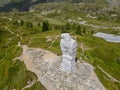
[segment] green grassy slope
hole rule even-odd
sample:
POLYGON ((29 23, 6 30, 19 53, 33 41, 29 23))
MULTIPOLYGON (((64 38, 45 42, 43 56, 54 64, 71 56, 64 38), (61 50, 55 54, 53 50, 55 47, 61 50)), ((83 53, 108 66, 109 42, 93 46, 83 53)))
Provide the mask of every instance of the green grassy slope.
MULTIPOLYGON (((89 24, 104 26, 109 26, 109 28, 108 29, 96 28, 88 26, 82 25, 81 26, 83 30, 83 26, 86 30, 86 33, 82 33, 82 35, 79 35, 75 33, 77 24, 75 24, 74 30, 73 28, 73 24, 70 23, 70 27, 71 27, 69 32, 74 36, 77 36, 78 45, 84 43, 82 44, 89 48, 83 52, 82 53, 82 49, 78 46, 77 56, 77 58, 81 58, 85 61, 91 64, 95 67, 95 71, 103 85, 109 90, 119 90, 120 88, 120 83, 111 80, 106 74, 101 71, 98 67, 99 66, 104 70, 110 75, 120 81, 120 50, 120 43, 110 43, 105 41, 105 40, 92 36, 91 31, 98 32, 100 31, 115 34, 119 34, 120 30, 118 29, 112 28, 112 26, 119 26, 120 22, 118 21, 119 15, 120 13, 115 11, 115 12, 111 11, 111 10, 107 12, 105 11, 98 14, 97 11, 101 6, 98 6, 98 9, 95 10, 96 14, 92 14, 93 16, 97 16, 99 18, 94 19, 86 17, 88 13, 91 14, 91 12, 87 11, 87 9, 86 8, 85 13, 83 9, 86 5, 82 5, 79 7, 80 11, 76 12, 76 6, 80 6, 78 4, 74 4, 72 9, 71 10, 72 6, 68 4, 70 8, 69 10, 65 5, 64 7, 65 11, 67 9, 66 14, 64 10, 62 12, 58 13, 56 12, 45 15, 41 14, 41 7, 43 8, 47 5, 42 4, 38 11, 34 12, 20 12, 0 13, 0 90, 7 90, 16 88, 14 89, 20 90, 27 85, 27 81, 38 80, 35 74, 31 72, 26 70, 24 63, 18 60, 12 60, 21 54, 22 53, 22 49, 18 46, 17 47, 18 41, 20 41, 22 45, 27 45, 30 47, 37 47, 46 49, 59 55, 61 55, 60 46, 59 47, 60 41, 60 37, 57 38, 53 44, 51 44, 52 42, 51 41, 47 42, 45 37, 49 36, 53 37, 60 36, 62 30, 61 26, 62 28, 68 21, 68 19, 73 19, 77 21, 80 16, 84 22, 84 19, 89 24), (42 24, 43 20, 48 20, 50 24, 50 30, 45 32, 41 32, 42 24), (113 16, 110 21, 109 18, 106 17, 111 15, 112 14, 116 14, 117 16, 113 18, 113 16), (12 34, 10 33, 8 29, 9 29, 17 34, 12 34), (21 24, 19 22, 22 20, 25 22, 21 24), (32 26, 27 25, 32 22, 32 26), (20 36, 24 39, 19 39, 21 38, 19 37, 20 36), (18 36, 15 35, 18 34, 20 35, 18 36), (56 26, 58 27, 60 28, 56 28, 56 26), (39 23, 40 25, 37 24, 39 23)), ((43 86, 38 82, 36 81, 34 85, 30 88, 25 89, 27 90, 45 90, 44 86, 43 86)), ((95 6, 91 6, 91 7, 90 11, 94 10, 95 6)), ((90 9, 90 5, 87 5, 89 7, 90 9)), ((40 5, 36 6, 37 7, 40 5)))
MULTIPOLYGON (((6 29, 5 30, 4 26, 10 26, 10 21, 6 19, 1 19, 3 17, 0 17, 0 26, 1 26, 0 29, 0 90, 9 90, 13 89, 20 90, 26 86, 28 81, 32 81, 35 80, 35 82, 33 86, 28 89, 29 90, 47 90, 40 84, 41 83, 37 81, 37 78, 35 74, 27 70, 25 65, 22 61, 18 60, 13 60, 20 55, 21 55, 22 51, 22 48, 18 46, 17 45, 17 44, 19 40, 19 38, 12 34, 6 29)), ((13 31, 13 28, 12 29, 13 31)))

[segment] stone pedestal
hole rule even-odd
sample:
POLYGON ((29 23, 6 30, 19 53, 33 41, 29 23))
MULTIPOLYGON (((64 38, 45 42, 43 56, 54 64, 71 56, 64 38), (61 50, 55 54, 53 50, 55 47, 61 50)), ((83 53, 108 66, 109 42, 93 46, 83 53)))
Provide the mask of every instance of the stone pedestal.
POLYGON ((60 44, 62 53, 62 62, 60 66, 60 69, 64 71, 71 72, 75 69, 76 65, 75 59, 77 47, 77 44, 75 40, 71 38, 72 37, 68 34, 70 33, 63 33, 65 34, 61 34, 61 40, 60 44))

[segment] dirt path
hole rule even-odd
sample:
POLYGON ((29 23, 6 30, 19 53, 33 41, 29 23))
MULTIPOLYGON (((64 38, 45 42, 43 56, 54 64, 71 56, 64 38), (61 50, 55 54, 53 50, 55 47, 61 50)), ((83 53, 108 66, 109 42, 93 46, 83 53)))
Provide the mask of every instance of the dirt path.
POLYGON ((27 84, 29 85, 27 85, 20 90, 24 90, 31 87, 35 84, 35 83, 34 79, 33 81, 28 81, 27 84))
POLYGON ((87 21, 83 20, 84 19, 82 17, 80 20, 80 21, 75 20, 71 20, 75 23, 77 23, 82 25, 89 26, 95 28, 99 28, 106 29, 110 28, 115 29, 119 29, 120 31, 120 27, 118 26, 114 27, 116 26, 103 26, 91 24, 88 24, 87 21), (82 19, 82 22, 81 20, 81 19, 82 19))
POLYGON ((83 20, 83 18, 78 19, 80 18, 77 19, 79 20, 73 20, 75 19, 71 20, 73 19, 68 20, 71 24, 71 22, 76 23, 77 23, 81 25, 89 26, 95 28, 107 29, 110 28, 115 29, 119 29, 120 31, 120 26, 103 26, 91 24, 87 23, 87 21, 83 20))
MULTIPOLYGON (((20 38, 20 42, 19 40, 17 46, 23 47, 25 45, 22 46, 21 44, 22 38, 19 34, 15 33, 7 27, 4 28, 7 29, 11 34, 15 35, 15 36, 20 38)), ((34 85, 35 81, 34 80, 32 81, 28 81, 26 86, 21 89, 21 90, 25 90, 24 89, 32 87, 34 85)), ((17 58, 13 59, 13 61, 17 59, 19 59, 19 57, 15 57, 17 58)), ((13 39, 11 38, 12 39, 8 41, 7 44, 13 39)), ((26 58, 26 60, 27 60, 27 59, 26 58)))
POLYGON ((5 25, 5 29, 9 31, 9 32, 17 37, 19 37, 20 41, 18 41, 18 45, 21 45, 21 42, 23 38, 21 38, 23 37, 18 34, 14 32, 7 27, 5 25))
POLYGON ((115 29, 119 29, 120 31, 120 27, 113 27, 105 26, 101 26, 90 24, 85 23, 82 25, 89 26, 90 26, 94 28, 99 28, 106 29, 110 28, 115 29))
POLYGON ((109 77, 112 81, 120 83, 120 81, 113 77, 105 71, 99 66, 97 66, 103 73, 109 77))

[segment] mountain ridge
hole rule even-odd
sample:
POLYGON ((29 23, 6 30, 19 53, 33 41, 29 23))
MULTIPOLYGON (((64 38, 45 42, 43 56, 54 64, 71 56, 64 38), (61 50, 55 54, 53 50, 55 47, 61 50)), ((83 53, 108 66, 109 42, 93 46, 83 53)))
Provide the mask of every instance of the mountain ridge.
POLYGON ((11 11, 15 10, 22 11, 28 11, 32 5, 34 5, 40 3, 49 3, 53 2, 51 3, 55 2, 59 2, 57 3, 62 2, 78 3, 82 3, 89 4, 93 3, 98 4, 105 4, 106 6, 109 5, 113 7, 114 8, 118 8, 119 9, 120 4, 120 0, 99 0, 101 1, 93 0, 1 0, 0 3, 0 11, 11 11))

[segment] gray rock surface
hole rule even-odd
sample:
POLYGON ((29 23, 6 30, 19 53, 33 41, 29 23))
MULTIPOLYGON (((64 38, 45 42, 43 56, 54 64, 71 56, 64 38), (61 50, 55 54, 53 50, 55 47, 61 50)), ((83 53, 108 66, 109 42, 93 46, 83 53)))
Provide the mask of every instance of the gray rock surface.
POLYGON ((62 57, 60 56, 58 56, 48 51, 37 48, 29 48, 25 46, 23 46, 23 52, 21 56, 18 58, 23 61, 24 61, 25 65, 26 65, 27 69, 33 72, 37 75, 39 81, 45 86, 47 90, 105 90, 105 89, 98 79, 93 69, 95 69, 92 66, 84 62, 83 63, 77 62, 76 65, 76 69, 75 71, 71 73, 65 72, 60 69, 60 65, 62 61, 62 57))
POLYGON ((68 72, 73 72, 71 71, 75 70, 76 66, 75 58, 76 56, 77 44, 75 40, 71 38, 72 37, 68 34, 70 33, 64 33, 62 34, 61 35, 61 40, 60 44, 62 53, 62 62, 60 68, 62 70, 68 72))

